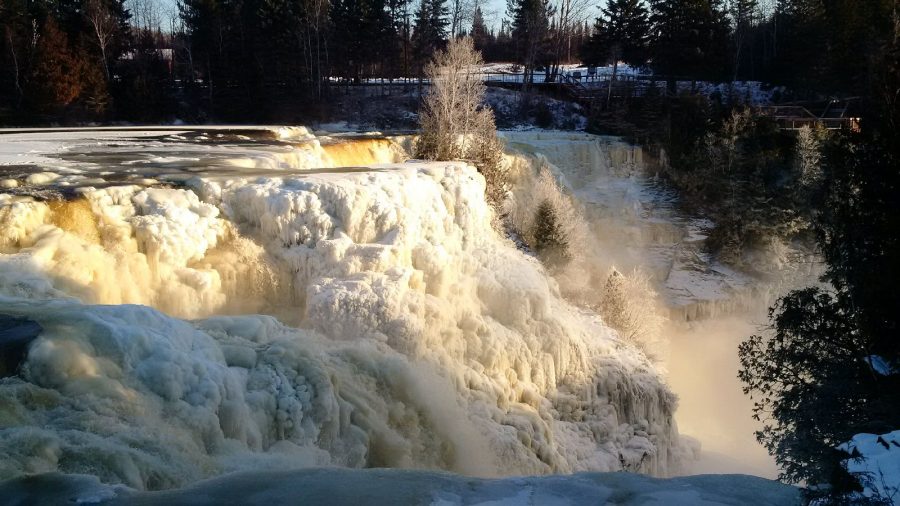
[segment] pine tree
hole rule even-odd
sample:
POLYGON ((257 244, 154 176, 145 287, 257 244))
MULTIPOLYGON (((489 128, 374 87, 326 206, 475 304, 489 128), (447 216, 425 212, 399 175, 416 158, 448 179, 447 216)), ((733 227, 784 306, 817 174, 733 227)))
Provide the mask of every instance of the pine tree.
POLYGON ((25 0, 6 0, 0 3, 0 108, 4 105, 1 100, 5 96, 15 97, 9 100, 13 110, 18 110, 22 103, 25 93, 25 83, 27 79, 27 71, 32 51, 33 27, 36 20, 29 8, 29 2, 25 0))
POLYGON ((495 61, 513 61, 515 50, 514 52, 512 37, 510 33, 509 24, 508 20, 503 19, 499 30, 495 40, 495 48, 492 57, 495 61))
POLYGON ((487 28, 483 17, 483 13, 480 7, 476 5, 474 10, 471 34, 475 48, 483 53, 491 43, 491 35, 487 28))
POLYGON ((336 0, 332 5, 331 15, 333 30, 331 37, 334 49, 335 57, 332 61, 337 62, 344 75, 355 81, 359 81, 365 74, 373 70, 379 64, 383 64, 385 54, 392 51, 392 45, 395 35, 390 15, 385 0, 336 0))
MULTIPOLYGON (((816 217, 817 242, 828 266, 822 278, 828 288, 815 287, 790 292, 769 311, 774 330, 770 336, 753 336, 740 345, 741 377, 745 392, 753 396, 755 416, 766 423, 756 437, 776 459, 784 481, 808 483, 812 500, 827 494, 823 504, 859 503, 859 496, 847 495, 862 490, 859 480, 867 477, 850 475, 842 462, 850 456, 836 448, 856 434, 864 432, 879 434, 896 429, 900 416, 900 320, 900 292, 895 288, 900 271, 900 205, 895 195, 900 191, 900 140, 895 123, 900 114, 897 92, 900 87, 900 25, 878 55, 874 80, 876 84, 862 132, 842 135, 824 150, 824 204, 816 217)), ((891 504, 891 498, 872 497, 871 504, 891 504)))
POLYGON ((641 0, 610 0, 601 11, 601 15, 596 21, 593 34, 583 50, 583 59, 590 64, 605 64, 610 61, 613 63, 613 81, 616 77, 619 60, 633 66, 643 66, 648 59, 649 23, 647 10, 641 0))
POLYGON ((442 48, 447 41, 448 11, 444 0, 422 0, 416 13, 412 37, 412 43, 415 63, 420 73, 435 51, 442 48))
POLYGON ((550 29, 549 22, 555 11, 548 0, 508 0, 507 13, 511 20, 511 37, 514 42, 517 61, 524 65, 523 91, 533 80, 534 68, 546 58, 546 54, 550 29))
POLYGON ((53 112, 72 104, 82 92, 84 85, 82 78, 82 63, 75 52, 71 50, 66 34, 61 31, 53 17, 48 17, 42 26, 35 50, 35 61, 28 80, 28 98, 33 108, 47 112, 53 112))
POLYGON ((386 56, 386 70, 390 72, 392 76, 408 76, 410 60, 410 40, 412 28, 410 22, 410 6, 411 0, 388 0, 387 6, 391 23, 391 38, 386 56))
POLYGON ((538 255, 547 266, 553 268, 565 265, 570 259, 570 254, 568 250, 568 240, 560 222, 558 214, 551 200, 543 200, 536 209, 531 233, 533 240, 533 246, 538 255))
POLYGON ((674 91, 675 76, 690 76, 696 79, 716 79, 724 76, 727 65, 727 54, 729 30, 728 22, 722 2, 718 0, 650 0, 650 20, 653 34, 650 44, 654 72, 668 76, 670 90, 674 91))
POLYGON ((897 8, 895 0, 873 0, 862 2, 851 0, 780 0, 775 18, 778 24, 776 76, 779 81, 800 89, 844 95, 865 95, 870 91, 872 70, 878 67, 873 59, 877 58, 883 45, 892 38, 893 20, 897 8))
POLYGON ((179 15, 190 43, 190 58, 195 75, 188 76, 191 80, 198 78, 206 84, 211 97, 220 77, 219 72, 222 68, 221 61, 225 52, 224 41, 224 36, 226 30, 225 21, 220 2, 213 0, 180 0, 178 4, 179 15))

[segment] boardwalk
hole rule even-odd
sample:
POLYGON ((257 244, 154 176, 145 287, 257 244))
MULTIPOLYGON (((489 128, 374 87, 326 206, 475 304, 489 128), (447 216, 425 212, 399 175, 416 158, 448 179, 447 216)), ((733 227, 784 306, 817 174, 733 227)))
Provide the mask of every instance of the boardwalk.
MULTIPOLYGON (((682 76, 672 77, 622 72, 613 80, 608 72, 595 74, 577 70, 569 70, 553 75, 540 71, 533 74, 529 87, 534 91, 577 103, 586 111, 609 107, 614 104, 650 95, 661 97, 684 93, 710 96, 717 93, 724 99, 753 106, 757 114, 773 118, 782 130, 794 131, 804 127, 820 126, 830 130, 858 130, 860 118, 854 114, 855 99, 833 100, 820 103, 795 103, 771 105, 772 95, 761 92, 765 87, 758 82, 717 83, 693 80, 682 76), (674 94, 668 87, 674 82, 675 88, 674 94)), ((525 76, 524 72, 482 72, 478 74, 487 86, 516 90, 522 89, 525 76)), ((374 86, 420 86, 429 84, 428 79, 410 78, 369 78, 354 84, 374 86)))
POLYGON ((782 130, 797 130, 804 127, 813 127, 818 126, 831 130, 844 130, 858 131, 860 118, 851 114, 856 99, 846 99, 844 100, 832 100, 827 102, 818 114, 811 112, 812 105, 808 104, 804 105, 794 104, 763 106, 755 108, 758 114, 773 118, 779 125, 782 130))
MULTIPOLYGON (((607 75, 589 75, 578 72, 563 72, 551 79, 544 73, 535 73, 531 85, 533 89, 561 98, 568 99, 577 103, 588 111, 600 104, 606 105, 609 100, 613 102, 644 96, 652 90, 661 95, 667 94, 666 82, 647 76, 628 74, 619 75, 614 81, 607 75)), ((517 89, 521 87, 525 76, 521 73, 483 73, 484 83, 489 86, 517 89)))

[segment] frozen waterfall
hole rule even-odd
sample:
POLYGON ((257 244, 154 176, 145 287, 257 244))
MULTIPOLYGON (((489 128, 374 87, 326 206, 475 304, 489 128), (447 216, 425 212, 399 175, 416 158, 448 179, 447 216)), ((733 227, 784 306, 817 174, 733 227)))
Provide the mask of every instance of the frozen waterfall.
POLYGON ((484 179, 466 163, 406 161, 407 138, 318 136, 303 129, 207 129, 202 130, 55 132, 0 135, 0 317, 35 322, 42 328, 16 374, 0 381, 0 480, 49 471, 95 475, 103 482, 145 490, 175 488, 230 471, 335 466, 440 469, 485 476, 628 470, 660 476, 678 473, 695 450, 680 440, 673 416, 677 402, 657 366, 588 307, 571 301, 569 279, 551 276, 538 261, 492 228, 492 211, 484 199, 484 179))

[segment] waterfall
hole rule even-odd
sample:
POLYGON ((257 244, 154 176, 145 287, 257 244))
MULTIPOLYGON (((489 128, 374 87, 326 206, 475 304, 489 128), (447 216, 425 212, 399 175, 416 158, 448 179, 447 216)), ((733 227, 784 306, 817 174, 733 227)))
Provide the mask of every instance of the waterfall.
POLYGON ((15 375, 0 382, 0 479, 47 471, 96 475, 103 482, 150 490, 173 488, 233 470, 290 469, 322 465, 440 469, 481 476, 628 470, 661 476, 679 473, 696 449, 679 438, 674 416, 677 402, 657 365, 588 307, 568 297, 571 285, 496 230, 481 175, 467 163, 406 161, 408 138, 318 136, 297 128, 251 132, 223 130, 5 135, 0 141, 27 155, 0 169, 0 280, 1 314, 37 323, 42 329, 15 375))

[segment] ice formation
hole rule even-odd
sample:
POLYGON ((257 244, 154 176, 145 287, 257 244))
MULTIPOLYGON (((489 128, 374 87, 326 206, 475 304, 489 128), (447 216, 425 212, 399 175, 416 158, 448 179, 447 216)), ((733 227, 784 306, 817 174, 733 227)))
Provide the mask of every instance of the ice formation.
POLYGON ((768 321, 766 310, 775 297, 791 288, 816 283, 820 261, 800 260, 804 250, 787 245, 757 254, 754 273, 739 272, 717 261, 705 248, 706 231, 714 224, 700 216, 689 216, 677 205, 676 196, 653 176, 654 163, 641 148, 612 137, 601 137, 574 132, 526 131, 502 133, 509 144, 514 184, 507 211, 516 230, 529 229, 537 201, 550 200, 561 215, 574 257, 569 265, 552 273, 566 299, 597 311, 627 339, 643 348, 667 370, 667 380, 679 397, 678 421, 681 434, 697 438, 702 444, 701 460, 692 464, 690 472, 744 472, 774 478, 778 472, 772 458, 754 439, 753 432, 762 427, 752 419, 752 401, 743 394, 735 371, 739 368, 737 345, 768 321))
POLYGON ((3 315, 28 318, 45 329, 32 345, 18 376, 0 380, 0 479, 47 471, 89 474, 138 489, 166 489, 234 470, 298 468, 319 465, 445 469, 480 476, 627 470, 663 476, 677 472, 687 453, 672 419, 676 401, 655 365, 590 311, 567 302, 556 279, 492 228, 482 177, 464 162, 403 162, 405 139, 315 137, 303 129, 254 131, 107 132, 6 135, 0 141, 0 177, 8 190, 0 196, 0 301, 3 315))

